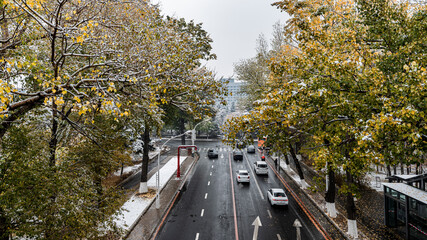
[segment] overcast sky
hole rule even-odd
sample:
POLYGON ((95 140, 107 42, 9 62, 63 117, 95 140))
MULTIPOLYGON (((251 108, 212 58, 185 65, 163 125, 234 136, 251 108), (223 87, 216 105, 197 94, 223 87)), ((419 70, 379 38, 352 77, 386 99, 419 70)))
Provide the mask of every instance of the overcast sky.
POLYGON ((268 40, 271 39, 272 25, 278 21, 284 23, 287 18, 286 14, 271 6, 274 0, 152 0, 153 3, 159 3, 163 14, 178 17, 184 17, 187 21, 193 20, 197 23, 203 23, 203 27, 210 35, 213 40, 213 48, 212 52, 217 55, 217 60, 207 62, 208 68, 215 71, 218 77, 229 77, 233 75, 233 64, 242 59, 250 58, 255 56, 256 40, 262 32, 268 40))

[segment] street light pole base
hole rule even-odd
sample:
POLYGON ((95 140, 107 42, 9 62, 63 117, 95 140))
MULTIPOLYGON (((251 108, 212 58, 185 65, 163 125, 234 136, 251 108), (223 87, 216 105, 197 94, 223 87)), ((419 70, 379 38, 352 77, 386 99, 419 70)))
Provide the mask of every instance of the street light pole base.
POLYGON ((158 209, 160 208, 160 196, 157 196, 156 201, 156 207, 155 205, 156 209, 158 209))

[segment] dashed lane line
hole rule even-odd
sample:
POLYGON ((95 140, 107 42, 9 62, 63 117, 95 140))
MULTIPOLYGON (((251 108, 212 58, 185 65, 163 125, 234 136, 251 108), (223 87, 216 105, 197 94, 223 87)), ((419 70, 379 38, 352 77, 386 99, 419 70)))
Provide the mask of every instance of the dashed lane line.
POLYGON ((263 195, 259 185, 256 177, 255 177, 256 175, 253 170, 246 154, 245 152, 244 154, 245 158, 249 166, 249 168, 252 174, 252 176, 254 176, 253 178, 255 182, 260 195, 263 201, 264 199, 265 201, 264 195, 263 195))
POLYGON ((268 214, 270 219, 272 218, 272 214, 271 214, 270 210, 267 209, 268 214))

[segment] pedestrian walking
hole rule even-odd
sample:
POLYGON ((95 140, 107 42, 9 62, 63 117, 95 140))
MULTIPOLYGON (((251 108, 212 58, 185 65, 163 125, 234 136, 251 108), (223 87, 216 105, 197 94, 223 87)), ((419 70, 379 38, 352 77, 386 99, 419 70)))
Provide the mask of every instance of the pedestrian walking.
POLYGON ((276 157, 274 161, 275 165, 275 169, 277 170, 278 163, 278 159, 276 157))
POLYGON ((261 156, 261 161, 265 161, 265 156, 263 156, 265 155, 261 156))

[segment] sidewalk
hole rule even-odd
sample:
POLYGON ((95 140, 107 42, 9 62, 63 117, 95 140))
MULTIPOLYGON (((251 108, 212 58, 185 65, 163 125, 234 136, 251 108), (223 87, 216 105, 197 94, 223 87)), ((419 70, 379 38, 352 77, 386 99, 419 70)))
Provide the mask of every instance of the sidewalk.
MULTIPOLYGON (((161 183, 162 181, 160 196, 160 208, 156 210, 155 197, 155 193, 144 201, 138 200, 142 203, 136 203, 142 205, 137 208, 143 210, 137 210, 139 213, 137 218, 133 218, 132 225, 127 228, 127 236, 122 239, 135 240, 143 240, 150 239, 161 222, 164 215, 173 201, 178 197, 181 190, 192 167, 197 162, 198 158, 189 157, 181 158, 181 178, 176 180, 176 158, 170 160, 167 164, 172 163, 175 168, 166 167, 166 165, 160 169, 161 183), (165 173, 163 171, 165 167, 165 173)), ((154 179, 154 184, 156 175, 149 179, 154 179)), ((149 182, 149 188, 151 186, 149 182)))
MULTIPOLYGON (((292 190, 300 193, 299 198, 302 195, 318 209, 312 210, 315 214, 317 211, 316 217, 322 225, 328 232, 332 231, 332 233, 338 231, 341 236, 336 236, 335 234, 331 234, 332 239, 351 239, 347 233, 347 219, 345 215, 345 210, 338 203, 340 195, 337 195, 336 206, 338 213, 336 218, 330 218, 326 211, 326 203, 322 194, 318 192, 314 192, 309 189, 310 185, 305 189, 301 189, 301 181, 298 174, 289 166, 287 166, 284 160, 280 160, 280 167, 281 170, 280 175, 290 180, 288 183, 291 183, 292 190), (329 228, 332 224, 336 230, 329 228), (327 225, 322 219, 325 219, 328 223, 327 225)), ((386 239, 401 239, 400 237, 395 235, 384 226, 377 226, 374 232, 359 222, 359 217, 357 221, 358 233, 358 239, 383 239, 378 235, 380 231, 386 239)), ((271 166, 274 166, 274 162, 270 156, 268 159, 272 162, 271 166)), ((308 185, 310 184, 310 180, 306 179, 308 185)), ((371 204, 374 204, 373 200, 371 199, 371 204)))

